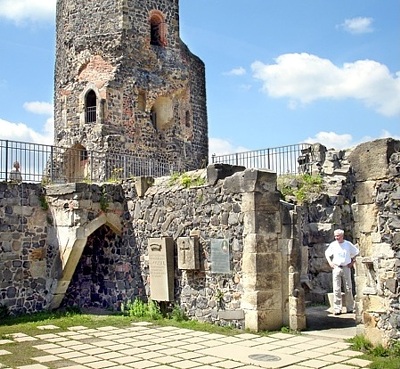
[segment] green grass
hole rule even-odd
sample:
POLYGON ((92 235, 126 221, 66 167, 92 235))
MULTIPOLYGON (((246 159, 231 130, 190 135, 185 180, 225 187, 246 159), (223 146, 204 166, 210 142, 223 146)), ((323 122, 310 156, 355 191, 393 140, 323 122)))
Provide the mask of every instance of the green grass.
POLYGON ((371 342, 363 335, 358 335, 348 340, 352 344, 351 348, 354 350, 359 351, 364 354, 359 358, 372 361, 372 364, 368 367, 371 369, 400 369, 400 342, 395 342, 388 347, 384 347, 381 345, 373 346, 371 342))

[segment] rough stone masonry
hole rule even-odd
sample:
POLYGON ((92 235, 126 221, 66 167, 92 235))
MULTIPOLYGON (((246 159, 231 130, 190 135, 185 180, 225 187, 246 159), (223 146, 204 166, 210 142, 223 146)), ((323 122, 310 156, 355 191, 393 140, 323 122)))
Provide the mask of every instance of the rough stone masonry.
POLYGON ((212 165, 206 170, 188 173, 194 181, 198 176, 206 180, 203 184, 188 188, 168 177, 159 178, 154 182, 148 178, 139 178, 119 184, 77 184, 40 186, 32 184, 0 184, 0 303, 7 306, 14 313, 28 313, 66 305, 93 306, 118 309, 121 302, 137 297, 147 298, 151 296, 151 276, 149 272, 148 238, 171 238, 175 246, 174 299, 170 303, 177 304, 195 319, 259 330, 275 328, 276 323, 303 330, 305 323, 304 301, 321 302, 331 290, 330 275, 322 255, 324 248, 332 240, 334 228, 344 228, 347 237, 359 246, 360 252, 355 271, 357 310, 357 320, 363 324, 366 335, 377 344, 400 338, 399 277, 399 240, 400 142, 388 139, 366 143, 347 151, 327 150, 317 144, 311 156, 319 158, 314 163, 326 182, 326 190, 306 204, 296 205, 280 200, 275 173, 212 165), (179 269, 177 244, 180 238, 198 238, 200 263, 192 269, 179 269), (229 240, 230 268, 227 273, 213 273, 212 240, 229 240))

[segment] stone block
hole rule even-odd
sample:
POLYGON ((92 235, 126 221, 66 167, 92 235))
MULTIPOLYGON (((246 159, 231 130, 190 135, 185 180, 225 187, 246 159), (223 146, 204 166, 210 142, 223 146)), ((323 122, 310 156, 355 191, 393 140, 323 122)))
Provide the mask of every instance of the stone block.
POLYGON ((378 221, 377 217, 379 209, 373 204, 367 205, 358 205, 357 216, 357 220, 359 228, 359 232, 364 233, 370 233, 375 232, 378 226, 378 221))
POLYGON ((56 196, 73 194, 74 193, 79 192, 79 188, 82 188, 82 185, 88 186, 88 185, 77 183, 70 183, 66 184, 61 184, 47 185, 46 188, 46 195, 51 196, 56 196))
POLYGON ((268 235, 272 233, 278 234, 280 230, 280 219, 279 212, 271 213, 266 213, 246 212, 243 219, 244 231, 245 235, 249 233, 264 235, 268 235))
POLYGON ((239 310, 222 310, 218 311, 218 315, 219 319, 228 320, 228 321, 237 320, 243 320, 245 317, 244 311, 241 309, 237 309, 239 310))
POLYGON ((249 291, 254 290, 272 290, 277 288, 277 286, 282 286, 282 277, 281 273, 276 273, 258 272, 260 273, 248 274, 244 274, 242 278, 242 284, 244 289, 249 291))
POLYGON ((376 190, 375 191, 376 182, 374 181, 367 181, 363 182, 358 182, 356 188, 356 199, 358 204, 363 205, 372 204, 375 202, 376 190))
POLYGON ((283 304, 281 295, 280 286, 276 286, 276 290, 261 291, 247 292, 244 293, 242 303, 242 308, 246 310, 278 310, 282 311, 283 304))
POLYGON ((363 301, 363 311, 368 312, 375 313, 373 312, 379 313, 383 313, 387 312, 386 300, 383 297, 370 295, 368 297, 364 297, 362 303, 363 301))
POLYGON ((195 270, 200 268, 199 248, 199 237, 198 236, 194 237, 179 237, 177 240, 178 265, 179 269, 191 270, 195 270))
POLYGON ((216 184, 218 180, 224 179, 231 176, 235 173, 244 171, 246 167, 240 166, 235 166, 226 164, 218 163, 207 166, 207 181, 209 185, 213 186, 216 184))
POLYGON ((279 250, 278 237, 276 233, 264 234, 263 235, 259 234, 250 233, 245 235, 244 240, 244 251, 243 249, 244 254, 249 253, 259 253, 274 252, 278 252, 279 250))
POLYGON ((308 226, 308 233, 307 231, 308 239, 308 244, 310 244, 330 242, 330 240, 333 240, 333 233, 334 227, 332 224, 324 223, 309 223, 308 226))
POLYGON ((242 212, 250 212, 255 211, 256 213, 260 213, 267 212, 272 213, 276 212, 280 210, 280 197, 279 192, 276 191, 272 192, 262 192, 264 193, 256 192, 248 192, 243 194, 242 201, 242 212))
POLYGON ((142 176, 135 179, 135 186, 136 192, 139 197, 143 197, 148 189, 150 187, 151 187, 154 182, 154 178, 152 177, 148 177, 142 176))
POLYGON ((243 173, 243 192, 259 192, 263 193, 270 192, 277 192, 277 174, 273 171, 253 169, 246 169, 243 173))
POLYGON ((282 257, 280 253, 276 252, 271 252, 269 253, 246 253, 243 255, 242 268, 244 274, 254 274, 262 272, 275 273, 280 273, 282 266, 282 257))
POLYGON ((363 143, 357 146, 350 154, 348 158, 357 181, 362 181, 382 179, 387 176, 389 163, 388 160, 393 153, 399 150, 399 141, 389 138, 380 139, 370 142, 363 143))
POLYGON ((395 252, 392 247, 391 244, 385 243, 376 243, 372 245, 372 257, 375 258, 394 258, 395 256, 395 252))
POLYGON ((149 238, 148 243, 149 265, 150 277, 151 299, 157 301, 172 301, 174 297, 174 245, 172 237, 164 237, 162 238, 149 238))
POLYGON ((265 331, 270 331, 279 330, 282 326, 282 310, 277 310, 257 311, 245 310, 245 329, 256 332, 262 331, 267 330, 265 331))

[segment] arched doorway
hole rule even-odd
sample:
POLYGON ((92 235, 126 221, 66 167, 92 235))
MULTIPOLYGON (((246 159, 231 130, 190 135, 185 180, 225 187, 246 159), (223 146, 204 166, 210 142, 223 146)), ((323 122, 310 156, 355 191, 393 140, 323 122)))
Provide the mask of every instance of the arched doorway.
POLYGON ((129 297, 127 291, 132 291, 135 284, 132 273, 132 268, 130 264, 126 263, 126 257, 121 257, 121 253, 128 257, 130 250, 124 248, 121 238, 107 225, 103 225, 94 232, 88 238, 80 259, 76 267, 71 281, 63 299, 61 306, 72 306, 82 308, 93 308, 113 309, 118 308, 121 303, 129 297))

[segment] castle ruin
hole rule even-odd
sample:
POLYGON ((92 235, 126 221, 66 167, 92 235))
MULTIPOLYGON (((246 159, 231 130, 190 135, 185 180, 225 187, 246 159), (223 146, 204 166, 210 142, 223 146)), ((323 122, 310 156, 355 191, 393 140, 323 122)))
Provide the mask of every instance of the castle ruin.
MULTIPOLYGON (((69 156, 66 177, 84 178, 89 171, 99 171, 97 178, 101 179, 101 169, 92 167, 87 151, 101 153, 106 156, 125 155, 147 162, 168 165, 176 171, 192 170, 206 166, 208 155, 208 136, 204 63, 190 51, 180 38, 179 23, 179 0, 111 0, 90 3, 73 0, 57 0, 56 28, 57 32, 54 99, 55 107, 55 145, 69 148, 78 154, 69 156)), ((137 175, 132 165, 131 176, 137 175)))

